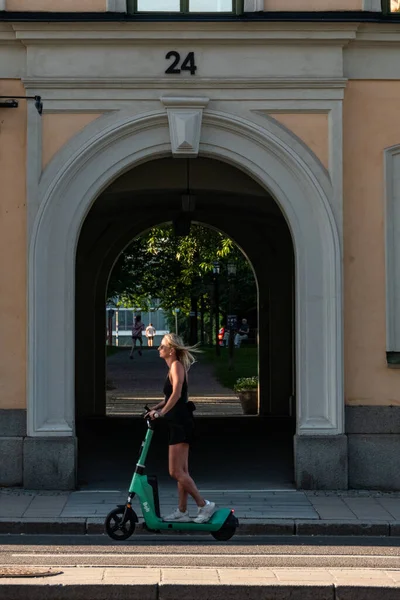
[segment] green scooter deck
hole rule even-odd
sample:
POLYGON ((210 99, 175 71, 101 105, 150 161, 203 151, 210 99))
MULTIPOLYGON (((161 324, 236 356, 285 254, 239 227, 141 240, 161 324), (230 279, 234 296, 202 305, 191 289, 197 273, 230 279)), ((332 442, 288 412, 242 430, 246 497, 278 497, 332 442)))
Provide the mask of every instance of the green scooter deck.
POLYGON ((144 517, 147 528, 151 530, 175 530, 192 532, 199 531, 207 531, 205 532, 217 531, 222 527, 226 520, 232 512, 232 509, 220 508, 214 513, 209 521, 205 523, 183 522, 168 522, 153 516, 146 519, 149 515, 144 512, 144 517))

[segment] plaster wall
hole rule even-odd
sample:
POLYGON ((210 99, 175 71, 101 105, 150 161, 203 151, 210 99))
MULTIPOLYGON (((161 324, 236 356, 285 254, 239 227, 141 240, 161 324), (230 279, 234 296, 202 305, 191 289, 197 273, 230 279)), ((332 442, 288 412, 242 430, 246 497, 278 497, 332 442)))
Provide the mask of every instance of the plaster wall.
MULTIPOLYGON (((26 408, 26 402, 26 270, 26 181, 25 172, 26 150, 26 121, 27 103, 21 100, 18 108, 0 112, 0 172, 1 190, 0 213, 0 267, 1 279, 0 310, 0 408, 7 409, 26 408)), ((25 91, 20 81, 0 80, 0 95, 24 95, 25 91)))
MULTIPOLYGON (((273 41, 266 43, 254 43, 245 48, 243 43, 227 41, 221 46, 219 41, 217 45, 195 40, 188 46, 188 41, 182 39, 182 26, 178 23, 170 27, 166 34, 177 37, 171 42, 176 50, 183 53, 189 48, 195 53, 199 77, 210 78, 235 78, 244 76, 257 78, 280 77, 343 77, 343 58, 341 48, 336 45, 326 43, 325 39, 303 44, 299 47, 291 44, 287 45, 273 41)), ((30 44, 27 60, 27 71, 32 78, 69 78, 79 78, 79 81, 110 77, 118 79, 137 78, 164 78, 166 68, 170 64, 165 59, 165 48, 159 44, 155 37, 151 44, 142 45, 137 43, 137 38, 148 33, 141 24, 135 23, 126 33, 133 41, 122 44, 102 43, 96 40, 89 44, 80 40, 70 45, 67 53, 64 45, 52 40, 42 44, 30 44)), ((166 33, 161 25, 156 24, 151 36, 164 37, 166 33)), ((189 86, 193 81, 190 74, 185 74, 180 81, 185 81, 189 86)), ((158 90, 154 95, 158 102, 160 95, 158 90)), ((68 32, 63 31, 62 35, 67 36, 68 32)), ((230 100, 234 99, 230 91, 230 100)))
POLYGON ((6 0, 6 11, 33 11, 62 12, 106 12, 106 0, 23 0, 6 0))
POLYGON ((56 114, 44 114, 42 118, 42 167, 44 168, 57 151, 70 139, 88 124, 101 115, 101 113, 68 113, 56 114))
POLYGON ((329 170, 329 119, 327 114, 307 113, 270 113, 270 116, 285 126, 301 139, 314 153, 320 160, 325 167, 329 170))
POLYGON ((383 154, 385 148, 400 143, 400 129, 398 125, 398 98, 400 94, 400 81, 350 81, 345 93, 344 112, 344 296, 345 318, 345 393, 346 403, 352 405, 400 405, 400 371, 388 369, 386 362, 386 335, 384 211, 384 167, 383 154))
POLYGON ((264 0, 264 10, 269 11, 336 11, 334 10, 343 11, 362 10, 364 6, 363 0, 264 0))

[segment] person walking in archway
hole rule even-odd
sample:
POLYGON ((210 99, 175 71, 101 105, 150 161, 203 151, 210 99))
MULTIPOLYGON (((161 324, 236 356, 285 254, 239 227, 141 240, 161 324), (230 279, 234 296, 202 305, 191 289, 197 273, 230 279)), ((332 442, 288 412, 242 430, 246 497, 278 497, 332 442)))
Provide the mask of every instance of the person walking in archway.
POLYGON ((146 336, 148 341, 148 345, 149 347, 153 347, 154 337, 156 333, 156 330, 152 324, 151 322, 147 327, 145 333, 146 336))
POLYGON ((140 347, 138 351, 140 356, 142 355, 142 346, 143 348, 142 334, 145 328, 145 327, 141 320, 141 315, 136 315, 134 323, 132 329, 132 346, 130 354, 130 359, 133 359, 134 352, 136 348, 136 342, 139 342, 140 347))
POLYGON ((202 497, 195 483, 190 475, 188 466, 189 448, 193 441, 194 429, 193 411, 195 406, 188 399, 188 385, 187 376, 189 368, 195 361, 193 354, 197 348, 185 346, 181 338, 172 332, 164 336, 159 347, 159 354, 170 368, 163 389, 165 399, 161 402, 148 413, 151 419, 164 417, 168 425, 169 433, 169 474, 177 481, 179 504, 177 509, 163 519, 164 521, 187 522, 191 521, 187 508, 188 495, 192 496, 198 507, 198 515, 192 520, 197 523, 206 523, 216 511, 216 505, 202 497))

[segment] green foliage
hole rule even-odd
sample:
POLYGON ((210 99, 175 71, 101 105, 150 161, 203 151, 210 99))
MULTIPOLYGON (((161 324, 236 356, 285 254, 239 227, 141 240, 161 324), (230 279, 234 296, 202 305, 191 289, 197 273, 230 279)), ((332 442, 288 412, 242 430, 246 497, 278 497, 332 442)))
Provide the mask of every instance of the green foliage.
POLYGON ((213 265, 216 260, 220 263, 221 271, 219 278, 220 300, 220 312, 229 312, 229 293, 235 311, 240 314, 256 306, 256 286, 250 265, 232 240, 218 231, 199 225, 192 225, 190 235, 183 237, 176 237, 171 226, 154 227, 131 243, 118 259, 111 274, 108 287, 108 301, 115 299, 118 306, 148 310, 154 298, 160 299, 158 306, 171 314, 176 307, 180 309, 179 320, 186 318, 191 309, 191 298, 203 298, 204 308, 206 312, 212 307, 214 284, 213 265), (227 261, 235 261, 237 269, 234 290, 230 284, 227 277, 227 261), (236 293, 239 288, 241 293, 236 293))
POLYGON ((247 391, 251 390, 258 389, 258 376, 254 376, 250 377, 238 378, 234 386, 234 391, 237 392, 247 391))

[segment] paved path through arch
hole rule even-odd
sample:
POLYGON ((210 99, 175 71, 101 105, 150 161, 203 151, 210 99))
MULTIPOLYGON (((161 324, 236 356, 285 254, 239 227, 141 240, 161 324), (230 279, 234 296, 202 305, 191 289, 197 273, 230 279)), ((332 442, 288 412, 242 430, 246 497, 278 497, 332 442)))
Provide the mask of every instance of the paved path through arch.
MULTIPOLYGON (((113 388, 107 391, 107 415, 111 416, 122 415, 142 415, 144 403, 154 404, 162 399, 162 390, 167 373, 165 362, 159 358, 157 349, 151 349, 145 348, 141 357, 136 351, 133 360, 129 360, 129 350, 125 348, 107 358, 107 378, 109 386, 113 388)), ((238 416, 243 415, 239 400, 232 390, 221 385, 215 378, 212 365, 200 356, 198 361, 191 369, 189 375, 189 391, 190 399, 194 401, 197 407, 196 416, 217 416, 221 415, 238 416)))

